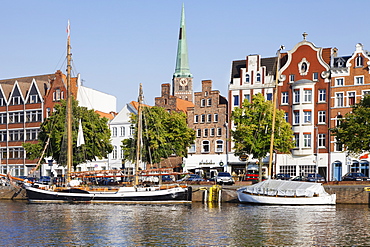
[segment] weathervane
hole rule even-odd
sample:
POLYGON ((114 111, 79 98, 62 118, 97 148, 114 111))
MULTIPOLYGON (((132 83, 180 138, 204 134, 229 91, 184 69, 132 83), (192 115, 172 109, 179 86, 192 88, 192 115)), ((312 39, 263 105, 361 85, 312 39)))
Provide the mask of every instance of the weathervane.
POLYGON ((306 38, 308 35, 305 31, 302 35, 304 39, 305 41, 306 39, 306 38))

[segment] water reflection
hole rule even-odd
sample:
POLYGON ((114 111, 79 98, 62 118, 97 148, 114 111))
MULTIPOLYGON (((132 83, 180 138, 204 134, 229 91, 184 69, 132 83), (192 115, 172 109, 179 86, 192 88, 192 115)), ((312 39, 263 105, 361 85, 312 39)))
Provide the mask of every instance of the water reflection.
POLYGON ((145 245, 158 246, 265 246, 285 246, 289 245, 302 246, 367 245, 370 238, 370 215, 368 206, 350 206, 346 205, 326 206, 258 206, 231 204, 202 204, 194 203, 190 205, 122 205, 100 204, 29 204, 22 202, 0 201, 1 212, 0 217, 2 224, 0 235, 3 244, 9 246, 44 245, 58 245, 74 246, 78 245, 97 246, 141 246, 145 245))

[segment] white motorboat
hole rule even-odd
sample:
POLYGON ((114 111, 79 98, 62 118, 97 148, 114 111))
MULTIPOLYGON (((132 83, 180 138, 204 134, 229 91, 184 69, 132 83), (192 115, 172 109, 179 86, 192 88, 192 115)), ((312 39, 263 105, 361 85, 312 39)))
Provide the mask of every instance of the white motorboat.
POLYGON ((237 189, 238 198, 241 203, 262 204, 285 205, 331 205, 336 204, 336 194, 328 194, 321 183, 315 183, 294 181, 276 180, 266 180, 259 183, 237 189))

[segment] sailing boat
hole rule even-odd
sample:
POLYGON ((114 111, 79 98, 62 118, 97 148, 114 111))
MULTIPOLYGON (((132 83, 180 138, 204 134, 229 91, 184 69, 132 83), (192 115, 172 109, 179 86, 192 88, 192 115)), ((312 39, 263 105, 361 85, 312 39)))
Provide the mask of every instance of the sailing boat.
MULTIPOLYGON (((192 188, 185 185, 173 184, 160 185, 148 187, 139 185, 138 181, 139 171, 138 166, 140 162, 140 152, 141 146, 140 139, 138 137, 134 185, 132 186, 112 188, 105 187, 101 188, 74 187, 71 182, 72 164, 72 118, 71 79, 71 63, 70 38, 68 34, 67 49, 67 112, 66 116, 67 120, 67 170, 66 183, 65 187, 43 186, 37 184, 31 185, 25 183, 24 185, 29 202, 34 202, 38 203, 43 202, 49 203, 72 202, 87 202, 128 203, 132 202, 143 203, 187 203, 191 202, 192 196, 192 188)), ((140 84, 138 103, 138 135, 140 135, 142 126, 141 122, 142 116, 142 85, 140 84)))

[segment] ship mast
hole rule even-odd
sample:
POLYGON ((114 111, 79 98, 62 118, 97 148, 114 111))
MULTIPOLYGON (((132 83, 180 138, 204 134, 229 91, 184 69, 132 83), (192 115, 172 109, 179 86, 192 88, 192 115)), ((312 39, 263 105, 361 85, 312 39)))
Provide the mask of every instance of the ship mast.
POLYGON ((280 53, 283 48, 284 50, 284 46, 281 46, 278 51, 277 54, 276 71, 276 75, 274 88, 273 105, 272 127, 272 129, 270 143, 270 150, 269 163, 268 172, 267 174, 269 179, 272 178, 273 172, 272 166, 273 158, 273 153, 275 129, 276 114, 277 100, 277 96, 279 77, 280 56, 280 53))
POLYGON ((71 180, 72 164, 72 103, 71 82, 71 55, 72 57, 71 50, 70 40, 69 27, 69 20, 68 23, 68 27, 67 32, 68 30, 67 49, 67 109, 66 113, 67 129, 67 176, 66 181, 68 185, 71 180))
POLYGON ((138 101, 138 105, 137 132, 136 154, 135 171, 134 175, 135 175, 134 181, 134 185, 138 185, 139 169, 139 165, 141 153, 142 135, 142 104, 143 98, 142 85, 140 82, 139 94, 138 101))

